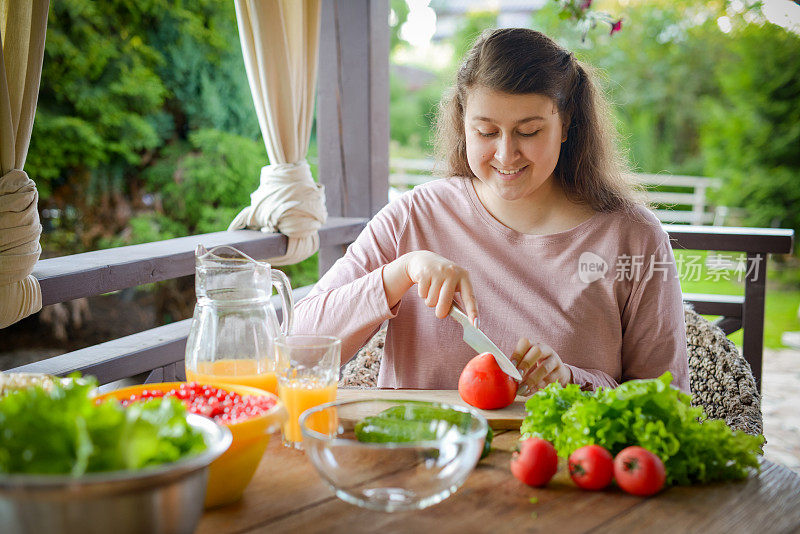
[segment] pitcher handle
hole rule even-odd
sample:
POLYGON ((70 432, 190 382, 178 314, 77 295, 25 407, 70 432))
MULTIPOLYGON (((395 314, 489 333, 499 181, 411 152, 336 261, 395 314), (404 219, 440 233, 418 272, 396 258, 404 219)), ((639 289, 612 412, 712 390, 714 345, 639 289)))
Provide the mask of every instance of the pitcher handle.
POLYGON ((282 271, 275 269, 271 269, 272 281, 278 292, 281 298, 283 306, 283 310, 281 328, 283 335, 288 335, 291 333, 293 324, 293 309, 294 307, 293 296, 289 279, 282 271))

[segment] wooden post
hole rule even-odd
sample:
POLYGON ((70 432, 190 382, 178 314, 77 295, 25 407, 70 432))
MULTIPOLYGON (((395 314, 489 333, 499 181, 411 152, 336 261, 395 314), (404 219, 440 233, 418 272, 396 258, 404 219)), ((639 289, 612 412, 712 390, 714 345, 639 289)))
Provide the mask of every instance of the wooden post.
POLYGON ((759 391, 761 391, 765 308, 765 290, 767 271, 767 254, 747 252, 747 269, 745 279, 745 294, 742 325, 743 331, 743 345, 742 350, 744 358, 750 363, 759 391))
MULTIPOLYGON (((317 135, 319 151, 319 181, 326 187, 326 203, 329 216, 356 217, 371 217, 387 203, 389 167, 389 0, 322 0, 317 109, 317 135)), ((344 246, 321 247, 319 254, 320 276, 344 253, 344 246)))

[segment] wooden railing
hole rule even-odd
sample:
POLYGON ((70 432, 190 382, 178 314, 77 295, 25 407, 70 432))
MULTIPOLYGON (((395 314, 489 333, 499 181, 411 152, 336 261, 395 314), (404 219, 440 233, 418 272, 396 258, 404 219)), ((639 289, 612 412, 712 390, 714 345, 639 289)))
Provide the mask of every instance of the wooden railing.
MULTIPOLYGON (((194 274, 195 270, 194 250, 199 243, 208 248, 220 245, 230 245, 256 258, 267 258, 282 255, 286 252, 287 238, 282 234, 270 234, 257 231, 242 230, 199 235, 139 245, 109 249, 39 261, 33 274, 39 280, 45 305, 194 274)), ((185 346, 191 320, 189 319, 120 338, 104 343, 12 369, 18 372, 40 372, 63 376, 75 371, 95 375, 102 384, 150 372, 147 382, 184 379, 183 362, 185 346)), ((343 252, 345 246, 354 241, 366 224, 366 220, 359 218, 330 218, 319 232, 321 246, 343 252)), ((310 290, 309 286, 293 290, 295 299, 301 298, 310 290)), ((273 304, 281 314, 281 300, 273 297, 273 304)))
MULTIPOLYGON (((105 250, 40 261, 34 273, 40 281, 45 305, 192 274, 194 270, 194 249, 199 242, 208 247, 224 244, 235 246, 247 254, 262 258, 284 254, 287 238, 280 234, 267 234, 255 231, 220 232, 140 245, 105 250)), ((760 388, 762 363, 765 289, 768 253, 790 253, 793 245, 793 230, 672 225, 665 225, 675 249, 740 251, 746 253, 748 272, 743 296, 685 294, 684 298, 698 313, 721 316, 718 325, 728 334, 743 328, 743 354, 751 366, 760 388)), ((101 384, 149 372, 148 381, 183 379, 183 358, 190 320, 185 320, 16 368, 11 371, 48 373, 62 376, 74 371, 95 375, 101 384)), ((344 250, 344 246, 353 241, 364 227, 367 220, 358 218, 332 218, 320 231, 321 244, 330 249, 344 250)), ((302 298, 310 287, 295 289, 295 298, 302 298)), ((274 306, 280 311, 280 301, 274 298, 274 306)))
MULTIPOLYGON (((721 181, 715 178, 675 175, 649 174, 636 174, 635 179, 647 189, 647 200, 658 208, 653 210, 662 223, 686 223, 694 225, 703 225, 712 223, 722 225, 727 210, 713 210, 709 204, 708 191, 719 188, 721 181), (665 186, 682 191, 660 191, 656 188, 665 186)), ((434 161, 430 159, 415 159, 393 158, 390 161, 390 173, 389 180, 390 186, 396 190, 403 191, 412 187, 433 180, 434 161)))

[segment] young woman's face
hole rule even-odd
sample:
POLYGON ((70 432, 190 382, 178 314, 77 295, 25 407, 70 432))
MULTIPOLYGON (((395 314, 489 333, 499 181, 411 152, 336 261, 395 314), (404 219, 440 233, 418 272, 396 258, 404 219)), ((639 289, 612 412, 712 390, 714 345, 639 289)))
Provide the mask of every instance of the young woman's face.
POLYGON ((468 92, 464 112, 467 160, 471 170, 485 186, 484 190, 506 201, 524 200, 535 195, 551 178, 559 157, 562 140, 566 131, 554 101, 546 96, 538 94, 510 94, 476 86, 468 92))

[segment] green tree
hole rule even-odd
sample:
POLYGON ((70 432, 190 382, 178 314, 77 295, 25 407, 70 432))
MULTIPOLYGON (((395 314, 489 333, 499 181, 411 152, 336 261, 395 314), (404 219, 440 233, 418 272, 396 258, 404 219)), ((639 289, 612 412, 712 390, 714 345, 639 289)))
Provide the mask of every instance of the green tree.
POLYGON ((765 21, 758 4, 717 1, 698 2, 657 0, 625 7, 623 31, 612 36, 592 31, 585 42, 571 22, 558 19, 558 6, 551 2, 533 16, 532 26, 551 35, 586 61, 605 71, 604 85, 616 106, 616 117, 635 170, 722 177, 724 186, 715 199, 721 204, 746 208, 744 219, 735 222, 746 225, 788 227, 800 232, 800 181, 796 180, 800 169, 800 94, 800 36, 765 21), (730 32, 722 31, 718 22, 722 16, 730 26, 730 32))
MULTIPOLYGON (((157 239, 165 239, 177 236, 224 230, 240 209, 249 204, 252 183, 258 175, 266 157, 264 146, 250 139, 234 134, 212 129, 202 129, 191 133, 186 143, 174 143, 165 148, 160 159, 143 172, 145 189, 153 195, 158 209, 152 213, 144 213, 140 217, 157 223, 157 239)), ((134 236, 128 243, 151 241, 153 236, 134 236)))
POLYGON ((173 9, 163 10, 158 23, 149 33, 148 41, 164 58, 155 71, 169 91, 165 107, 177 131, 171 134, 185 139, 186 132, 203 128, 212 128, 256 139, 261 136, 243 61, 233 3, 214 0, 194 1, 190 15, 186 10, 173 9))
POLYGON ((456 31, 451 39, 454 51, 454 60, 458 65, 472 46, 474 42, 484 30, 495 27, 497 24, 498 11, 487 11, 469 12, 458 25, 456 31))
MULTIPOLYGON (((51 3, 40 96, 26 168, 38 183, 41 208, 60 208, 62 213, 57 230, 46 235, 45 246, 71 253, 94 248, 100 243, 110 243, 123 230, 131 234, 128 221, 133 214, 150 209, 142 200, 148 192, 142 178, 147 168, 179 148, 190 150, 189 135, 202 128, 215 128, 241 134, 264 153, 263 145, 257 141, 258 130, 242 60, 232 3, 207 0, 184 2, 113 0, 98 2, 86 0, 63 0, 51 3)), ((257 185, 257 172, 248 185, 242 184, 242 197, 257 185)))
POLYGON ((551 2, 533 16, 533 27, 552 36, 568 49, 575 51, 577 57, 600 69, 603 75, 599 80, 615 105, 617 124, 625 143, 632 167, 639 172, 667 172, 677 174, 701 174, 704 166, 699 134, 706 112, 702 98, 718 94, 718 84, 712 73, 717 62, 726 56, 724 35, 717 26, 716 19, 725 13, 724 5, 712 1, 701 4, 688 0, 656 1, 626 6, 624 12, 614 13, 624 18, 623 30, 611 36, 608 31, 592 30, 583 40, 581 30, 569 21, 560 19, 558 3, 551 2))
POLYGON ((790 228, 800 232, 800 112, 800 36, 770 23, 739 26, 727 36, 730 59, 715 66, 713 72, 719 84, 721 94, 715 98, 706 97, 704 104, 710 110, 702 129, 702 145, 707 155, 706 171, 710 174, 724 177, 727 181, 720 195, 721 201, 729 205, 745 207, 747 215, 744 224, 759 226, 776 226, 790 228))
POLYGON ((432 140, 434 115, 439 101, 444 90, 445 80, 437 75, 430 84, 411 92, 399 75, 392 71, 390 75, 390 112, 391 140, 407 148, 411 148, 423 153, 430 153, 432 140))

